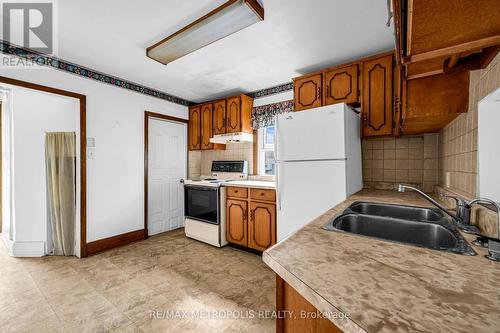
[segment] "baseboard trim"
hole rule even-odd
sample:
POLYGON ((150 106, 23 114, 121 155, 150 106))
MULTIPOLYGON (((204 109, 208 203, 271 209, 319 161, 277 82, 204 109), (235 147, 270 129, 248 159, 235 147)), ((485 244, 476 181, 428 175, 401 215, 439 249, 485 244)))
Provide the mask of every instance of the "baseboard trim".
POLYGON ((41 257, 46 255, 45 250, 45 242, 41 241, 37 241, 19 242, 14 241, 10 244, 9 255, 16 257, 41 257))
POLYGON ((8 254, 11 256, 12 256, 12 245, 13 241, 9 239, 9 234, 4 232, 3 234, 2 232, 2 238, 7 249, 8 254))
POLYGON ((140 230, 134 231, 126 233, 95 241, 86 244, 86 249, 87 255, 91 255, 95 254, 114 248, 132 243, 146 238, 145 228, 140 230))

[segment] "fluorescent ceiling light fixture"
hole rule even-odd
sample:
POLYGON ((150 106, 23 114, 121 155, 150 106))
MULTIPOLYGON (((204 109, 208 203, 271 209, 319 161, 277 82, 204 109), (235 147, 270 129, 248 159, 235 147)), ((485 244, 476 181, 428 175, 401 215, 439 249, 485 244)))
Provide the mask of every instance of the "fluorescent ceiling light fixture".
POLYGON ((147 56, 163 64, 167 64, 179 58, 243 29, 264 19, 264 10, 257 0, 229 0, 224 4, 178 31, 155 44, 147 48, 147 56))

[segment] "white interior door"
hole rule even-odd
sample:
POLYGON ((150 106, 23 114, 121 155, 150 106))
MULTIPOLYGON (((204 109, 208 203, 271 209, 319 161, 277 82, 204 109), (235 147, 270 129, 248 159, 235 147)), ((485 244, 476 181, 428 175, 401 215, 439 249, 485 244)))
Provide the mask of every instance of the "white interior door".
POLYGON ((184 222, 184 202, 183 187, 180 180, 186 178, 187 152, 186 140, 187 136, 187 128, 186 124, 155 119, 149 119, 148 140, 149 145, 148 150, 148 234, 152 235, 182 227, 184 222))

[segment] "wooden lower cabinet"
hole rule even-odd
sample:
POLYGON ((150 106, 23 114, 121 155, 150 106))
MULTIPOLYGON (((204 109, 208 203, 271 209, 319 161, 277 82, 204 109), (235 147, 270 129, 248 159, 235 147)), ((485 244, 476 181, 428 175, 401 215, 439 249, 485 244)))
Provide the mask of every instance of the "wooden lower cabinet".
POLYGON ((248 205, 247 201, 241 200, 228 199, 226 207, 227 210, 226 215, 226 238, 228 242, 244 246, 247 246, 247 223, 248 205))
POLYGON ((226 238, 229 243, 235 244, 259 251, 263 251, 276 243, 276 214, 275 191, 266 189, 251 189, 235 187, 228 187, 227 191, 226 212, 226 238))
POLYGON ((276 275, 276 310, 280 313, 292 314, 293 315, 280 316, 276 321, 276 333, 343 333, 340 329, 327 318, 322 317, 317 309, 293 288, 283 280, 280 276, 276 275))
POLYGON ((276 243, 276 208, 275 204, 271 204, 258 202, 250 202, 250 217, 248 225, 248 247, 256 250, 263 251, 272 245, 276 243))

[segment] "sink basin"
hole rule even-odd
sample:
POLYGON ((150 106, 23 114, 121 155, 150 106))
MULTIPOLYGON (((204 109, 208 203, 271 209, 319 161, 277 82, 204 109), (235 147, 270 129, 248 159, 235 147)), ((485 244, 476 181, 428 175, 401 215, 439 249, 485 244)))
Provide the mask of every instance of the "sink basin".
POLYGON ((438 210, 427 208, 409 206, 366 202, 355 202, 347 209, 355 213, 370 215, 390 217, 409 220, 422 221, 432 221, 436 222, 441 220, 445 217, 443 213, 438 210))
POLYGON ((342 231, 367 236, 432 248, 437 249, 450 249, 457 246, 458 240, 453 233, 441 225, 437 224, 425 223, 407 220, 357 214, 347 214, 335 219, 332 227, 342 231))
POLYGON ((476 253, 459 232, 454 223, 440 212, 429 208, 361 202, 355 202, 341 214, 324 226, 326 230, 341 232, 370 237, 437 250, 446 251, 467 255, 476 255, 476 253))

